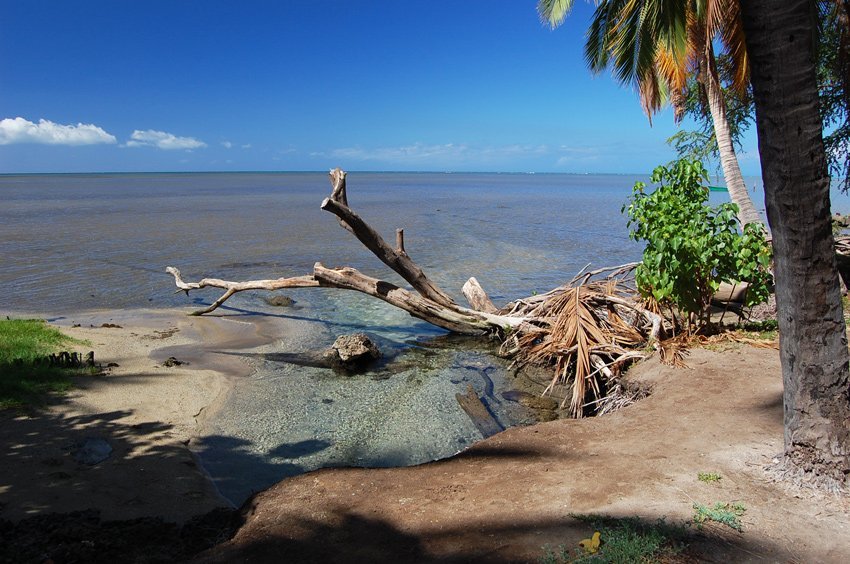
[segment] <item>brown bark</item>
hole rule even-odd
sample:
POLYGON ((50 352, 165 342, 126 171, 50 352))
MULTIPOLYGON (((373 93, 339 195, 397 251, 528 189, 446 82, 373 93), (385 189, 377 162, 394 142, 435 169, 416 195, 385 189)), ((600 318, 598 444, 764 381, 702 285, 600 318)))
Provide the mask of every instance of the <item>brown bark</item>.
POLYGON ((460 307, 448 308, 425 297, 399 287, 391 283, 367 276, 352 268, 348 267, 329 269, 317 262, 314 268, 314 276, 321 286, 354 290, 373 296, 405 311, 418 318, 450 331, 463 334, 478 335, 501 332, 507 327, 516 327, 524 322, 524 318, 503 316, 476 311, 460 307))
POLYGON ((773 232, 777 305, 779 315, 780 353, 784 384, 785 461, 790 469, 815 482, 849 485, 850 477, 850 379, 847 344, 831 230, 829 186, 818 105, 814 58, 814 4, 805 0, 742 0, 742 13, 750 62, 768 217, 773 232))
POLYGON ((471 385, 468 385, 466 393, 462 394, 458 393, 456 396, 458 403, 482 435, 483 438, 487 438, 496 434, 504 430, 485 406, 471 385))
POLYGON ((493 303, 483 288, 475 277, 471 277, 462 288, 462 292, 470 305, 475 310, 490 313, 497 313, 498 309, 493 303))
POLYGON ((450 331, 462 334, 477 335, 499 332, 507 328, 516 328, 526 320, 522 317, 498 315, 492 312, 482 312, 460 307, 448 308, 429 299, 385 281, 370 277, 351 267, 329 269, 316 262, 313 275, 270 280, 232 281, 210 278, 190 283, 183 281, 180 271, 174 267, 167 267, 167 272, 171 273, 179 290, 185 292, 206 287, 224 288, 225 293, 209 307, 194 311, 191 315, 203 315, 214 310, 235 293, 248 290, 275 290, 285 288, 323 287, 353 290, 375 297, 406 311, 413 316, 450 331))
POLYGON ((450 331, 468 335, 496 334, 519 327, 526 319, 522 316, 498 315, 497 309, 478 285, 482 296, 475 301, 483 310, 464 308, 458 305, 444 292, 429 280, 425 274, 405 252, 403 230, 396 231, 396 249, 391 248, 378 233, 347 205, 345 172, 337 168, 330 172, 333 193, 322 204, 322 208, 336 215, 341 226, 352 233, 381 260, 411 284, 417 292, 412 292, 385 281, 369 277, 350 267, 328 269, 320 263, 315 264, 313 274, 286 278, 244 281, 229 281, 213 278, 205 278, 198 282, 186 283, 177 268, 169 266, 165 270, 174 276, 177 287, 188 294, 190 290, 212 287, 224 289, 225 293, 208 307, 194 311, 192 315, 201 315, 215 310, 235 293, 248 290, 265 290, 272 291, 284 288, 327 287, 353 290, 373 296, 408 312, 413 316, 450 331))
POLYGON ((224 289, 225 293, 208 307, 192 312, 192 315, 203 315, 216 309, 234 294, 241 291, 252 290, 262 290, 273 291, 286 288, 318 287, 319 283, 312 275, 264 280, 242 281, 229 281, 213 278, 205 278, 197 282, 187 283, 183 281, 180 271, 176 267, 168 266, 165 271, 174 276, 176 285, 180 291, 184 291, 187 295, 190 290, 212 287, 224 289))

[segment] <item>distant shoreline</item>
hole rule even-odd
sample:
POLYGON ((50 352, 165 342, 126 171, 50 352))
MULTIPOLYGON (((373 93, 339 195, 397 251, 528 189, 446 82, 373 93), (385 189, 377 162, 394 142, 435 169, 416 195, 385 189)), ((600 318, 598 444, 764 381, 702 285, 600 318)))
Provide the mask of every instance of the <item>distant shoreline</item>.
MULTIPOLYGON (((290 171, 264 170, 240 170, 238 171, 95 171, 63 172, 8 172, 0 173, 0 177, 33 176, 129 176, 152 175, 248 175, 252 174, 261 175, 319 174, 327 174, 328 171, 320 170, 294 170, 290 171)), ((644 172, 616 173, 612 172, 548 172, 526 171, 412 171, 390 170, 386 171, 376 170, 345 170, 350 174, 393 174, 438 175, 448 174, 461 175, 529 175, 600 176, 637 177, 647 176, 652 171, 644 172)), ((762 178, 759 176, 747 176, 746 178, 762 178)))

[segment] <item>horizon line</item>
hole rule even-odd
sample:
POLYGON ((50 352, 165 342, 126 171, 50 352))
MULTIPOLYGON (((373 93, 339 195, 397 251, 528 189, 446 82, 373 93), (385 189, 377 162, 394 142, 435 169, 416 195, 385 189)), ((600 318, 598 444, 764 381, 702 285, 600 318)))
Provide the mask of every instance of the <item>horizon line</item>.
MULTIPOLYGON (((0 176, 27 176, 50 175, 120 175, 149 174, 153 175, 172 174, 308 174, 325 174, 334 169, 322 170, 202 170, 188 171, 172 170, 150 171, 73 171, 51 172, 0 172, 0 176)), ((517 171, 492 171, 482 170, 478 171, 426 170, 357 170, 348 169, 345 173, 372 174, 494 174, 519 175, 568 175, 581 176, 600 175, 623 176, 649 176, 652 172, 591 172, 517 171)), ((760 178, 760 175, 744 175, 755 178, 760 178)))

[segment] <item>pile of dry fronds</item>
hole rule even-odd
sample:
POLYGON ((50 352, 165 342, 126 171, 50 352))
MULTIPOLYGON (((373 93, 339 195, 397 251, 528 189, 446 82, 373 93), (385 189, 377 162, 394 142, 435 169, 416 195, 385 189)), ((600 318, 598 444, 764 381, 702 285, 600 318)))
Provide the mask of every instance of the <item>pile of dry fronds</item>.
POLYGON ((590 281, 586 277, 540 296, 513 304, 513 311, 538 322, 534 328, 526 328, 509 336, 502 346, 502 354, 514 357, 516 364, 542 364, 554 366, 554 375, 545 392, 550 392, 559 386, 566 386, 568 390, 562 408, 570 397, 569 411, 573 417, 583 417, 587 408, 597 406, 607 395, 621 371, 629 362, 647 356, 640 349, 658 335, 661 317, 641 306, 639 294, 620 277, 612 275, 601 281, 590 281))

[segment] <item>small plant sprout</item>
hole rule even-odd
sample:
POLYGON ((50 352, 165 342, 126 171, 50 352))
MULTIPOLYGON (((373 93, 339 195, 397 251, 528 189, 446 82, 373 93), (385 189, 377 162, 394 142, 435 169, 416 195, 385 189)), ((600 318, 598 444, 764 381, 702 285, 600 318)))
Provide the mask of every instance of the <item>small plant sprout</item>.
POLYGON ((698 480, 702 482, 709 483, 714 483, 718 482, 723 478, 720 474, 712 472, 698 472, 698 480))
POLYGON ((716 502, 712 508, 701 504, 694 503, 693 507, 695 511, 693 521, 699 529, 703 524, 709 521, 712 521, 726 525, 740 532, 743 530, 740 518, 746 511, 745 507, 741 502, 729 503, 716 502))

